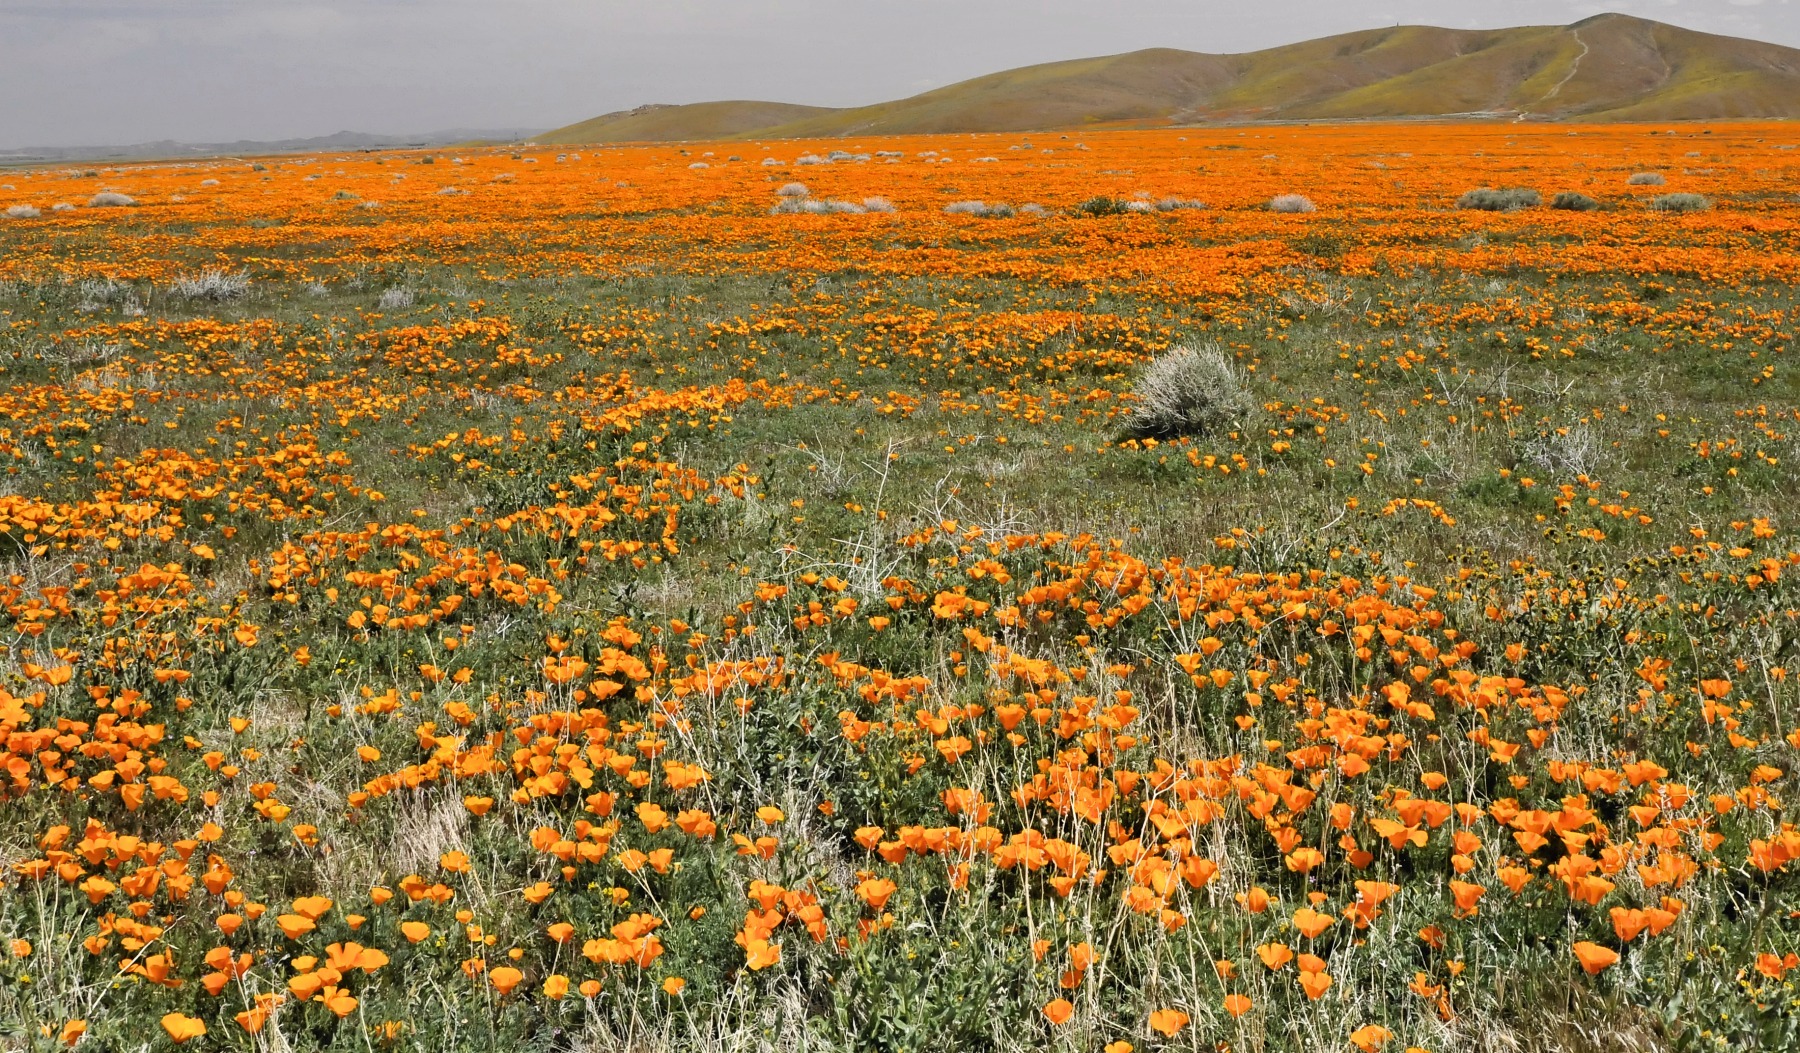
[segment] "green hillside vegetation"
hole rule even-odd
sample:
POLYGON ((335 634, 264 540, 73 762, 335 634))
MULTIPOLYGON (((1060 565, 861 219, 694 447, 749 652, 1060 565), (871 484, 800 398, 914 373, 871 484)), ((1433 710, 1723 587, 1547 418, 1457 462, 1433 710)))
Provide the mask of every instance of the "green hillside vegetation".
POLYGON ((899 100, 845 109, 740 102, 641 108, 556 130, 542 141, 560 143, 721 138, 802 138, 852 135, 1036 131, 1134 123, 1155 126, 1258 120, 1337 120, 1484 115, 1549 120, 1682 120, 1800 117, 1800 49, 1704 33, 1611 13, 1566 25, 1471 31, 1412 26, 1355 32, 1240 55, 1213 55, 1166 48, 1036 65, 990 74, 899 100))

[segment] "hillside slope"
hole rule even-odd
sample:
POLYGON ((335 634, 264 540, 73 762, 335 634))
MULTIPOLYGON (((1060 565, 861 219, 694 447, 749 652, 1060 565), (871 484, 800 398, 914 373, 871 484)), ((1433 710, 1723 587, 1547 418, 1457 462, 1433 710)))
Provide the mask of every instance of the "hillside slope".
POLYGON ((682 105, 649 105, 607 114, 538 135, 537 142, 558 144, 725 139, 744 135, 762 128, 840 112, 829 108, 763 101, 724 101, 682 105))
POLYGON ((1245 54, 1217 55, 1163 48, 1029 66, 979 77, 899 100, 845 109, 740 102, 641 108, 558 129, 543 142, 582 142, 724 138, 785 138, 1066 129, 1101 123, 1157 125, 1254 120, 1330 120, 1485 115, 1555 120, 1657 120, 1800 117, 1800 49, 1704 33, 1630 16, 1607 14, 1566 25, 1476 31, 1407 26, 1348 33, 1245 54))

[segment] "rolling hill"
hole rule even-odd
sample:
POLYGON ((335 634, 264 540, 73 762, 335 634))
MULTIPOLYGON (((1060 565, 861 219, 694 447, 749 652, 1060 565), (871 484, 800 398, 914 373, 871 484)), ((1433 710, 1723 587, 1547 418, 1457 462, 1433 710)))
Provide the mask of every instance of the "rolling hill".
POLYGON ((682 105, 648 105, 600 116, 541 135, 537 141, 548 143, 590 143, 726 139, 746 135, 767 127, 796 122, 840 112, 831 108, 759 101, 724 101, 682 105))
POLYGON ((540 142, 560 143, 1052 130, 1104 124, 1162 126, 1217 122, 1483 116, 1553 120, 1665 120, 1800 117, 1800 49, 1704 33, 1625 15, 1605 14, 1568 25, 1468 31, 1410 25, 1350 33, 1245 54, 1217 55, 1163 48, 1030 66, 983 76, 899 100, 842 110, 750 101, 645 107, 568 126, 539 137, 540 142))
POLYGON ((284 154, 361 151, 446 146, 478 142, 517 142, 533 138, 539 130, 512 128, 464 128, 406 135, 392 135, 347 131, 320 136, 274 140, 239 140, 227 142, 192 142, 164 140, 123 145, 80 145, 0 149, 0 164, 31 164, 89 160, 93 161, 194 159, 227 156, 262 156, 284 154))

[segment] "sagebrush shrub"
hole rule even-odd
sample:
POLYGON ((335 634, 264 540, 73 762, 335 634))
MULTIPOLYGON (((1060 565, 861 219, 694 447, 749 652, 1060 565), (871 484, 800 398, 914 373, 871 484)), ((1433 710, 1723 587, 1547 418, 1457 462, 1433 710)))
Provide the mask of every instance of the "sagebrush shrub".
POLYGON ((1217 432, 1244 420, 1255 408, 1240 370, 1216 347, 1195 348, 1177 345, 1149 364, 1135 386, 1137 402, 1124 420, 1125 437, 1167 439, 1187 435, 1201 435, 1217 432))
POLYGON ((1657 211, 1681 213, 1704 211, 1712 207, 1711 200, 1700 194, 1684 192, 1661 195, 1652 200, 1650 207, 1657 211))
POLYGON ((1466 192, 1457 200, 1457 209, 1506 212, 1537 206, 1541 202, 1541 198, 1537 191, 1529 188, 1509 188, 1503 189, 1481 188, 1466 192))
POLYGON ((1271 199, 1267 206, 1269 210, 1279 213, 1311 213, 1316 211, 1316 206, 1309 198, 1299 194, 1284 194, 1271 199))
POLYGON ((1640 172, 1630 176, 1627 181, 1628 185, 1637 186, 1661 186, 1666 184, 1666 179, 1661 173, 1651 172, 1640 172))
POLYGON ((949 214, 959 214, 993 218, 1003 218, 1013 216, 1016 212, 1010 205, 1000 202, 987 202, 979 200, 955 201, 945 206, 944 211, 949 214))
POLYGON ((107 277, 83 279, 74 285, 79 298, 74 308, 80 313, 89 313, 111 307, 116 307, 128 314, 141 312, 134 287, 129 284, 107 277))
POLYGON ((1601 449, 1598 435, 1590 425, 1583 423, 1571 427, 1559 428, 1545 432, 1527 445, 1523 455, 1524 460, 1554 474, 1571 477, 1578 477, 1592 472, 1598 465, 1601 449))
POLYGON ((40 210, 33 206, 24 204, 16 204, 6 208, 4 214, 7 218, 16 219, 38 218, 41 214, 40 210))
POLYGON ((872 209, 863 204, 840 199, 823 199, 808 197, 784 197, 770 210, 772 214, 805 214, 818 215, 841 214, 857 214, 879 210, 892 211, 891 206, 881 209, 872 209))
POLYGON ((106 304, 127 302, 133 298, 134 291, 131 285, 108 277, 82 279, 75 287, 82 300, 106 304))
POLYGON ((223 302, 238 298, 247 292, 250 282, 248 275, 231 273, 216 269, 208 269, 197 274, 176 278, 170 285, 171 292, 184 299, 200 301, 223 302))
POLYGON ((1557 210, 1582 211, 1593 211, 1602 207, 1600 202, 1595 199, 1581 193, 1564 191, 1555 195, 1551 202, 1550 207, 1557 210))
POLYGON ((124 207, 135 206, 137 203, 136 199, 122 193, 110 191, 103 191, 92 196, 88 202, 88 207, 124 207))

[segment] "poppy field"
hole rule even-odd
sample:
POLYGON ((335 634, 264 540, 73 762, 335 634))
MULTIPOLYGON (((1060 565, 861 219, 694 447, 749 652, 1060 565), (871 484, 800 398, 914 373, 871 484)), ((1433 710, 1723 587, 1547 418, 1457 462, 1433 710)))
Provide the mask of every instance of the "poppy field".
POLYGON ((1733 1050, 1800 1046, 1800 830, 1785 812, 1800 760, 1800 375, 1790 359, 1800 312, 1800 129, 1777 123, 1663 126, 1372 124, 346 154, 0 171, 0 1050, 1173 1051, 1733 1050), (1172 347, 1217 349, 1245 396, 1229 427, 1129 438, 1139 377, 1172 347))

